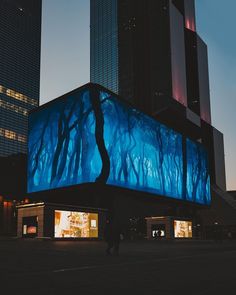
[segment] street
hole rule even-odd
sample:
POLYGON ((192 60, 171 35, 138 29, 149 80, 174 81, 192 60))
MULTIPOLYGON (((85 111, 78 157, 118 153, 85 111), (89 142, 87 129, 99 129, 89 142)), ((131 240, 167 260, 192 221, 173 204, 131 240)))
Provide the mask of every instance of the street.
POLYGON ((94 241, 54 241, 4 239, 0 241, 0 252, 1 262, 0 267, 1 277, 1 294, 43 294, 47 295, 62 294, 152 294, 168 295, 185 294, 192 295, 215 294, 236 295, 236 242, 225 241, 218 243, 211 241, 176 241, 172 242, 158 241, 144 241, 122 242, 119 257, 105 255, 105 243, 94 241))

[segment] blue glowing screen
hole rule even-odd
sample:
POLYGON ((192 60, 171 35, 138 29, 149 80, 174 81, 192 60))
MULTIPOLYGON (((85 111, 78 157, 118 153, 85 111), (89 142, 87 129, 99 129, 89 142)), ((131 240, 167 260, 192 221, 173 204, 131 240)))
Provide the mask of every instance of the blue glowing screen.
POLYGON ((86 183, 99 182, 106 184, 147 192, 182 200, 192 201, 207 205, 210 201, 210 188, 207 155, 203 147, 189 140, 184 140, 183 136, 137 110, 120 101, 116 96, 94 87, 89 87, 74 92, 54 101, 30 115, 29 122, 28 165, 28 192, 33 192, 86 183), (183 168, 185 156, 187 160, 187 169, 183 168), (183 152, 183 144, 186 144, 186 156, 183 152))
POLYGON ((187 138, 186 143, 186 147, 187 169, 187 186, 186 199, 192 201, 203 204, 209 204, 211 200, 210 193, 210 178, 208 168, 208 160, 207 153, 203 146, 194 142, 187 138))

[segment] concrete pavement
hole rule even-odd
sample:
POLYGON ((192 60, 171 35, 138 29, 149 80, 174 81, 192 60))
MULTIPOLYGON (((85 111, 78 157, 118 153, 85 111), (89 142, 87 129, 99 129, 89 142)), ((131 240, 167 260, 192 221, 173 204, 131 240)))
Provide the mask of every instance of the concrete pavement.
POLYGON ((121 242, 120 257, 105 256, 105 246, 104 242, 72 241, 55 241, 0 239, 0 270, 1 290, 5 290, 5 294, 43 294, 47 295, 64 294, 128 294, 190 295, 217 294, 236 295, 236 242, 223 241, 221 244, 210 241, 173 242, 145 241, 121 242))

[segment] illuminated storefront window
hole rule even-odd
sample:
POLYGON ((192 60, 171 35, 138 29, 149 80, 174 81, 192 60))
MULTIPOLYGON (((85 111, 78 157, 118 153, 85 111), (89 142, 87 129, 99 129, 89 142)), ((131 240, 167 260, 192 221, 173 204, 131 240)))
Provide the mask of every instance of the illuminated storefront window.
POLYGON ((160 237, 165 237, 165 232, 162 230, 158 231, 160 230, 153 230, 152 232, 152 236, 153 238, 160 237))
POLYGON ((78 212, 62 211, 56 210, 55 213, 55 235, 54 233, 55 238, 98 238, 98 214, 96 213, 78 212))
POLYGON ((23 217, 22 222, 22 236, 25 237, 35 237, 37 236, 38 228, 38 217, 36 216, 32 216, 28 217, 23 217))
POLYGON ((192 238, 192 222, 188 221, 178 220, 174 220, 174 237, 177 238, 192 238))

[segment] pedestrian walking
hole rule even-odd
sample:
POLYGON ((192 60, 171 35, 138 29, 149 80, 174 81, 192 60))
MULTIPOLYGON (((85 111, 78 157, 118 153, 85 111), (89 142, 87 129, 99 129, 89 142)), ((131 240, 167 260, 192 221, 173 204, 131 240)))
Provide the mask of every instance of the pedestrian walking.
POLYGON ((119 225, 115 224, 110 220, 107 220, 106 223, 104 231, 104 238, 107 244, 106 250, 106 254, 109 255, 113 254, 114 256, 118 256, 119 254, 120 239, 121 233, 119 225), (111 251, 113 248, 113 253, 111 253, 111 251))
POLYGON ((113 235, 112 231, 112 227, 111 220, 107 219, 109 220, 106 220, 106 222, 104 232, 104 239, 106 242, 107 243, 106 254, 109 255, 111 254, 111 250, 113 247, 114 246, 113 239, 112 235, 113 235))
POLYGON ((120 241, 121 233, 120 229, 118 225, 114 225, 112 234, 114 249, 113 253, 116 257, 117 256, 119 255, 119 251, 120 241))

